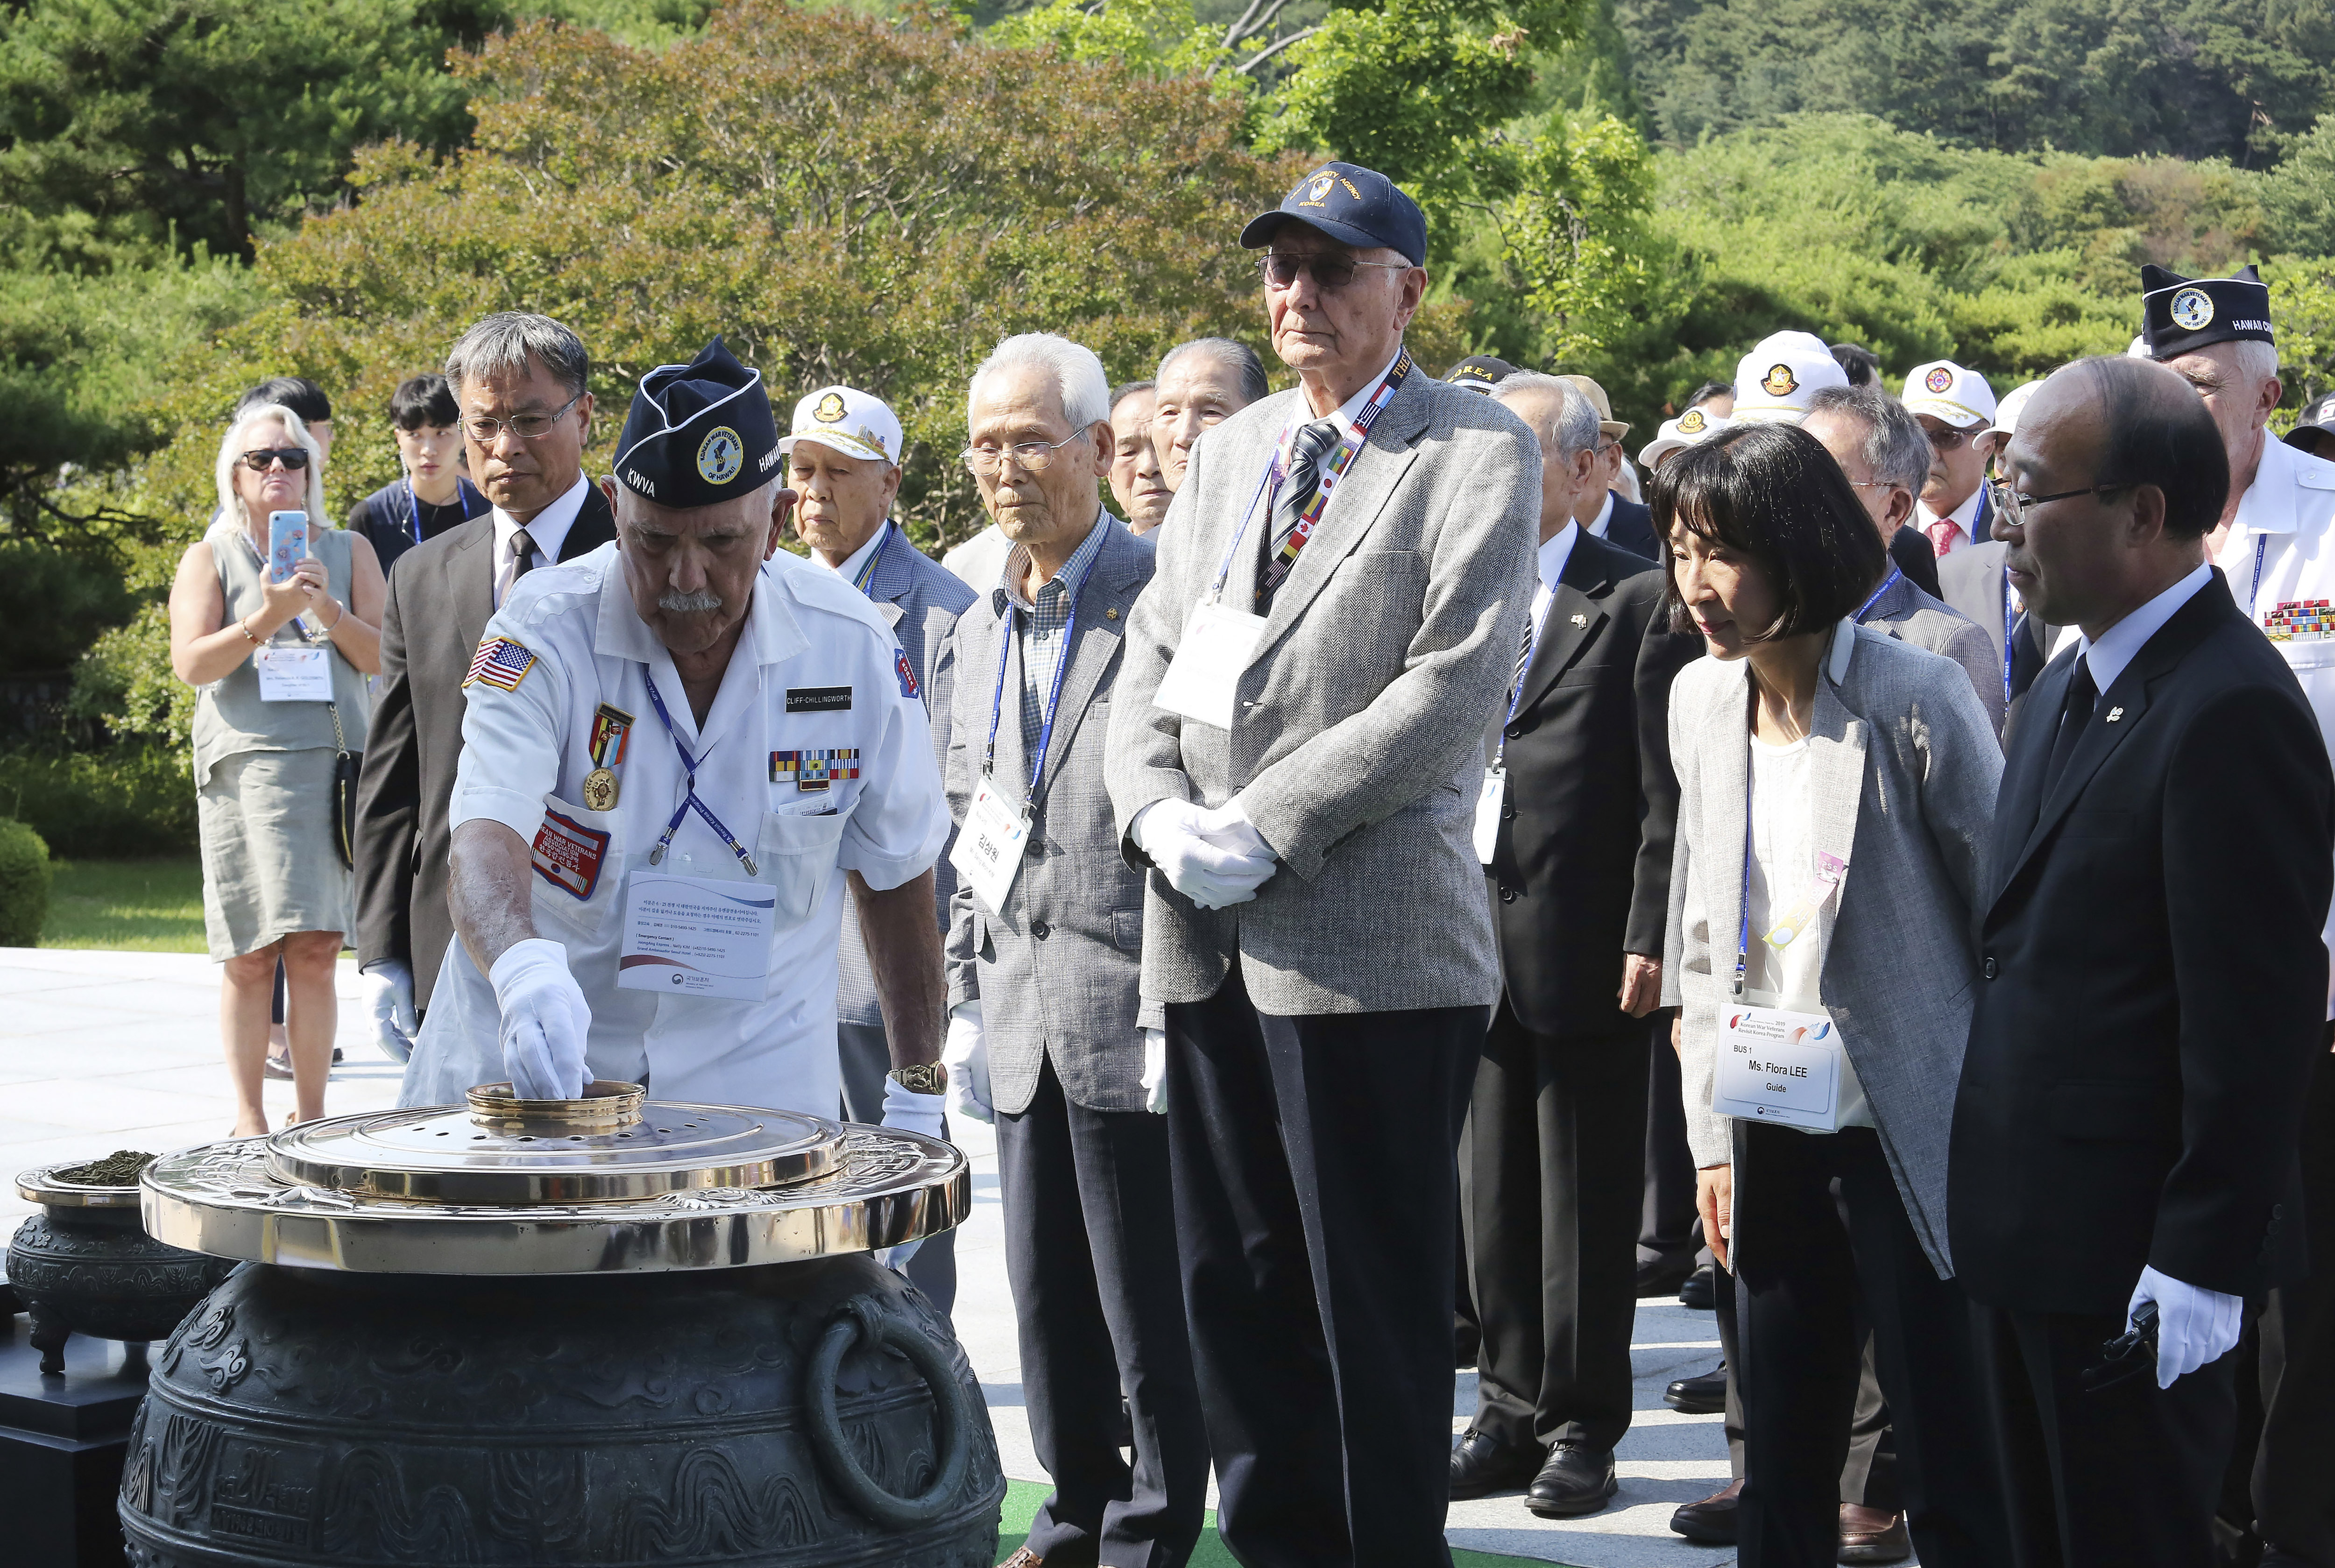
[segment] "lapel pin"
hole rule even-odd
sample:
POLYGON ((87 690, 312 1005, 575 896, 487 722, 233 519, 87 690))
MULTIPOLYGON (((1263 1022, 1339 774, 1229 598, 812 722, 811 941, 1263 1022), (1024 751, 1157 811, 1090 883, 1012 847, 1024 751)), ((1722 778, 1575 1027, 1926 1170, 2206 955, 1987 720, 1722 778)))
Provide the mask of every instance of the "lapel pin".
POLYGON ((1586 614, 1575 613, 1570 618, 1572 624, 1577 627, 1582 627, 1587 624, 1586 614))
POLYGON ((2106 716, 2105 722, 2113 723, 2119 721, 2124 712, 2124 709, 2120 706, 2112 707, 2106 716))
POLYGON ((1119 611, 1114 607, 1105 609, 1106 619, 1114 621, 1119 618, 1119 611))

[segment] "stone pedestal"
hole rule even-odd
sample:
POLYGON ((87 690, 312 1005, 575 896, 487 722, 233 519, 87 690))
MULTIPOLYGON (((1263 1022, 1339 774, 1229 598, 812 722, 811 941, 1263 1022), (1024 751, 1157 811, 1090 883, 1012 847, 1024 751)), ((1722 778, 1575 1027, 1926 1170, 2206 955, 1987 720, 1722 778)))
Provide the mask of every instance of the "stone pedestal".
POLYGON ((130 1425, 147 1388, 145 1347, 76 1336, 67 1343, 63 1375, 40 1373, 41 1354, 27 1341, 27 1318, 8 1312, 15 1302, 0 1302, 0 1557, 15 1568, 120 1568, 125 1560, 116 1506, 130 1425))

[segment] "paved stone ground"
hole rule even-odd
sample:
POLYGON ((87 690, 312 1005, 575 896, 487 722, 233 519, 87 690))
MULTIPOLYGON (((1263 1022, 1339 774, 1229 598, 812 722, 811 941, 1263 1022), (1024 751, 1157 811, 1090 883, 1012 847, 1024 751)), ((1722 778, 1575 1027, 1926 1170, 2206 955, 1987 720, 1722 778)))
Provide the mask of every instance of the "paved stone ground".
MULTIPOLYGON (((0 949, 0 1176, 51 1162, 98 1157, 121 1147, 163 1151, 227 1135, 233 1115, 217 1040, 218 971, 201 955, 0 949)), ((1633 1356, 1639 1417, 1618 1455, 1622 1490, 1614 1506, 1585 1520, 1536 1520, 1514 1495, 1453 1505, 1448 1535, 1455 1546, 1587 1568, 1671 1568, 1733 1563, 1731 1551, 1693 1547, 1667 1532, 1669 1512, 1724 1485, 1728 1469, 1718 1417, 1681 1417, 1660 1403, 1667 1380, 1713 1364, 1719 1352, 1711 1317, 1664 1302, 1641 1306, 1633 1356)), ((976 1212, 959 1236, 961 1290, 954 1321, 983 1383, 1009 1476, 1041 1481, 1023 1415, 1013 1317, 1005 1282, 994 1148, 985 1128, 961 1132, 975 1170, 976 1212)), ((342 964, 344 1066, 334 1072, 325 1108, 333 1115, 392 1105, 400 1071, 369 1043, 351 963, 342 964)), ((1455 1382, 1453 1431, 1460 1430, 1474 1406, 1474 1375, 1462 1372, 1455 1382)), ((292 1085, 269 1083, 269 1111, 277 1121, 292 1106, 292 1085)), ((0 1215, 30 1213, 10 1187, 0 1188, 0 1215)))

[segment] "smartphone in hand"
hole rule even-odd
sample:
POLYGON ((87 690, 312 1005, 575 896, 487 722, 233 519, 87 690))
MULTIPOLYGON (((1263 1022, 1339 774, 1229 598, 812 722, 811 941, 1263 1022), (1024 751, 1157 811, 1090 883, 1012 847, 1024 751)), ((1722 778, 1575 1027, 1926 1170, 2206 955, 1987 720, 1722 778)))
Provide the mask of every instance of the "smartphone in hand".
POLYGON ((279 510, 269 513, 269 555, 267 579, 272 585, 280 585, 291 579, 298 565, 308 554, 308 518, 305 510, 279 510))

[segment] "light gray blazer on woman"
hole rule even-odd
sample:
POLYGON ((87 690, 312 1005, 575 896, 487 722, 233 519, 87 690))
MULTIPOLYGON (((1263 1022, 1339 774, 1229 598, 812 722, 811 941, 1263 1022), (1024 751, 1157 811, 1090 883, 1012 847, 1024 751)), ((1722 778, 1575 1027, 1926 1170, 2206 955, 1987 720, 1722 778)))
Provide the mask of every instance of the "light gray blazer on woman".
MULTIPOLYGON (((988 1054, 992 1104, 1012 1115, 1027 1109, 1048 1059, 1069 1099, 1093 1111, 1142 1112, 1146 1108, 1139 1027, 1161 1027, 1161 1009, 1138 1000, 1143 876, 1122 859, 1104 771, 1106 742, 1129 613, 1153 570, 1154 546, 1114 521, 1108 528, 1079 602, 1040 798, 1023 859, 1003 910, 993 911, 967 886, 954 887, 946 950, 950 1003, 979 999, 988 1054)), ((981 769, 996 688, 1000 644, 1012 627, 993 588, 964 610, 943 651, 956 671, 943 772, 951 814, 961 828, 981 769)), ((1008 665, 993 771, 1002 789, 1027 788, 1031 767, 1021 732, 1020 671, 1008 665)))
POLYGON ((1272 528, 1259 483, 1303 393, 1295 389, 1249 406, 1206 433, 1161 527, 1158 574, 1134 613, 1110 739, 1109 785, 1129 862, 1149 866, 1126 831, 1142 808, 1169 798, 1216 808, 1235 795, 1281 864, 1251 901, 1211 912, 1151 876, 1146 903, 1143 994, 1160 1002, 1193 1002, 1215 995, 1236 957, 1255 1010, 1281 1017, 1491 1004, 1499 986, 1492 919, 1471 832, 1483 768, 1482 737, 1506 692, 1533 591, 1540 496, 1540 445, 1516 417, 1489 399, 1414 371, 1380 416, 1290 574, 1274 595, 1256 652, 1239 681, 1232 731, 1183 719, 1152 702, 1192 613, 1232 551, 1226 605, 1247 611, 1272 528))
MULTIPOLYGON (((1978 972, 1973 901, 1995 804, 2002 758, 1989 718, 1959 665, 1872 629, 1842 624, 1822 663, 1810 731, 1816 849, 1848 862, 1841 885, 1821 915, 1826 946, 1818 997, 1842 1035, 1914 1230, 1941 1277, 1952 1276, 1946 1219, 1948 1141, 1978 972)), ((1691 1143, 1699 1166, 1731 1160, 1731 1118, 1710 1111, 1720 1011, 1729 1002, 1740 923, 1749 783, 1749 663, 1705 659, 1685 666, 1673 684, 1669 722, 1672 760, 1681 787, 1662 1001, 1682 1007, 1682 1075, 1691 1143), (1702 919, 1688 922, 1689 889, 1702 919)))

